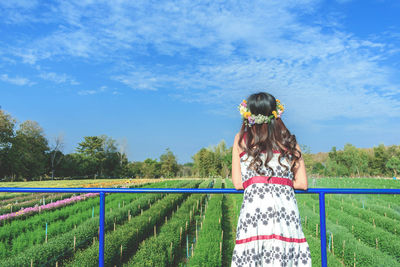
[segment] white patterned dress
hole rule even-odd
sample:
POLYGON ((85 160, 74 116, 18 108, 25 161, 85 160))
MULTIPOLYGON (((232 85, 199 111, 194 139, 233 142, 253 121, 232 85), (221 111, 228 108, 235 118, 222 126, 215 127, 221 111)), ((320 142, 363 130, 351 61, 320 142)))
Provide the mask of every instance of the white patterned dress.
MULTIPOLYGON (((236 241, 232 257, 231 267, 244 266, 312 266, 310 250, 302 229, 300 217, 293 187, 293 173, 280 166, 278 162, 279 151, 274 151, 273 157, 268 164, 275 172, 267 182, 267 176, 260 176, 248 167, 253 158, 242 152, 240 156, 241 171, 244 190, 244 195, 237 226, 236 241)), ((288 166, 288 161, 282 157, 281 163, 288 166)), ((261 159, 264 161, 266 157, 266 153, 261 153, 261 159)), ((272 173, 264 167, 262 168, 267 171, 268 176, 272 173)))

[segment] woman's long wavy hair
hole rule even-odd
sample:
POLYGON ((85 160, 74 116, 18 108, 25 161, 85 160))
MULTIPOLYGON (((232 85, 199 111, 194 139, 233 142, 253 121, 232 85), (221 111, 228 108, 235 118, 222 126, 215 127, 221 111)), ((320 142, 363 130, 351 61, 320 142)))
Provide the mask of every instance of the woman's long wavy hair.
MULTIPOLYGON (((289 158, 295 163, 289 169, 294 173, 298 166, 298 161, 301 157, 301 153, 296 147, 297 143, 295 135, 291 134, 283 122, 280 118, 273 118, 269 123, 255 124, 248 128, 243 121, 239 135, 238 146, 246 152, 248 156, 254 157, 249 166, 252 169, 256 171, 256 173, 265 175, 262 171, 262 165, 271 171, 271 175, 274 176, 274 171, 267 163, 273 158, 273 150, 278 150, 280 153, 278 160, 279 164, 287 171, 289 170, 288 166, 282 165, 281 161, 282 157, 289 158), (264 163, 260 157, 261 152, 266 152, 266 159, 264 163), (242 141, 244 137, 245 133, 247 133, 245 142, 246 146, 242 147, 242 141)), ((276 98, 270 94, 263 92, 250 95, 247 99, 247 106, 252 114, 256 115, 260 114, 270 116, 274 110, 276 110, 276 98)))

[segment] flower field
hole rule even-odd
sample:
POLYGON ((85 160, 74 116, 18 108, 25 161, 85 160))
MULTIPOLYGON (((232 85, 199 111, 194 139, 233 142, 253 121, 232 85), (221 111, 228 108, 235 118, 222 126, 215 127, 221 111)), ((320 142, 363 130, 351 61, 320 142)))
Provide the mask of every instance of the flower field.
MULTIPOLYGON (((243 198, 243 194, 166 194, 160 193, 142 194, 106 194, 105 233, 105 266, 229 266, 234 246, 237 222, 243 198)), ((99 199, 98 194, 62 194, 0 193, 0 266, 98 266, 99 199)), ((328 266, 400 266, 400 195, 326 194, 326 210, 328 266)), ((36 182, 25 187, 127 187, 182 188, 233 188, 232 180, 228 179, 140 179, 142 180, 78 181, 36 182)), ((300 212, 302 227, 311 250, 313 266, 321 266, 320 251, 319 207, 318 194, 297 194, 296 198, 300 212)), ((309 188, 400 188, 400 182, 395 180, 364 178, 309 178, 309 188)), ((17 185, 0 184, 9 187, 17 185)))

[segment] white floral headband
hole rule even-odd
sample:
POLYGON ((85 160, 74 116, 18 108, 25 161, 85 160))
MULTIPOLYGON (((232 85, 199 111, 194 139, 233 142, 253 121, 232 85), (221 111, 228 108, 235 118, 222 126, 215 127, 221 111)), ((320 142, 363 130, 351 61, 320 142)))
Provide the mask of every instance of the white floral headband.
POLYGON ((282 113, 283 113, 284 109, 283 105, 280 102, 280 100, 276 99, 276 102, 277 110, 272 111, 272 115, 268 116, 267 116, 260 114, 256 115, 252 114, 247 106, 247 101, 243 100, 241 104, 238 107, 239 110, 246 125, 246 126, 250 126, 250 127, 256 123, 259 124, 265 123, 269 123, 273 118, 280 118, 282 113))

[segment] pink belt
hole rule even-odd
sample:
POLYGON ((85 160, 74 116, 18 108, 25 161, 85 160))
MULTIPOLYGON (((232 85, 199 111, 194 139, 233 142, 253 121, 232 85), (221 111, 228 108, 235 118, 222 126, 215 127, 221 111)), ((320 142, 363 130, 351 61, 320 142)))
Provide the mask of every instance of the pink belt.
POLYGON ((288 178, 278 177, 258 176, 254 176, 244 182, 243 181, 243 185, 244 189, 250 185, 256 183, 261 183, 278 184, 287 185, 293 187, 293 182, 292 180, 288 178))

